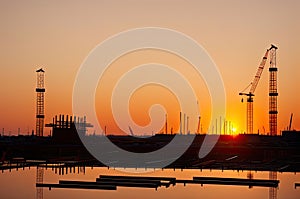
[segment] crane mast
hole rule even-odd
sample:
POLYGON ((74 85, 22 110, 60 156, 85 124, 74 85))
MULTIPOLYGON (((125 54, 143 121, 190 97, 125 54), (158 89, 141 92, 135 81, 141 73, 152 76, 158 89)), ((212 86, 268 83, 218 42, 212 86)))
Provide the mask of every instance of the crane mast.
POLYGON ((279 49, 275 46, 273 44, 270 52, 270 56, 269 79, 269 125, 270 135, 274 136, 277 135, 277 113, 278 115, 277 106, 277 99, 278 95, 277 88, 277 72, 278 70, 276 66, 276 50, 279 49))
POLYGON ((37 74, 37 84, 36 91, 37 95, 36 102, 36 135, 39 136, 43 136, 44 122, 45 115, 44 114, 44 95, 45 91, 44 84, 44 75, 45 71, 41 68, 42 69, 36 70, 37 74))

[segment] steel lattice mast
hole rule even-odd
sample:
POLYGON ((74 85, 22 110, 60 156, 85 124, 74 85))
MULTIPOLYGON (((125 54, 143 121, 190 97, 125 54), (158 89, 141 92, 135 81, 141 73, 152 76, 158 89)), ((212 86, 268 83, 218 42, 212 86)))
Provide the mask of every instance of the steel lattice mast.
POLYGON ((270 52, 270 56, 269 79, 269 125, 270 135, 274 136, 277 135, 277 113, 278 115, 277 106, 277 99, 278 95, 277 88, 277 72, 278 70, 276 66, 276 50, 278 49, 276 46, 272 45, 273 48, 272 48, 270 52))
POLYGON ((41 68, 42 69, 37 70, 37 84, 36 91, 37 95, 36 102, 36 135, 39 136, 43 136, 44 122, 44 95, 45 91, 44 84, 44 75, 45 71, 41 68))

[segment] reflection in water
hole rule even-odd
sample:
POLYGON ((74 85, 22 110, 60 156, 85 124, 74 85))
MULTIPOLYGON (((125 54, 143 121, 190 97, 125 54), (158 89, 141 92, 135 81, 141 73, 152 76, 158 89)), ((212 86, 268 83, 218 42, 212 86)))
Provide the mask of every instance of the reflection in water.
MULTIPOLYGON (((41 167, 37 166, 36 179, 36 183, 43 183, 44 169, 45 168, 41 167)), ((43 189, 40 187, 36 187, 36 199, 43 199, 43 189)))
POLYGON ((115 190, 119 187, 124 187, 147 188, 155 188, 155 190, 161 187, 169 188, 171 184, 174 186, 179 184, 188 185, 193 185, 198 184, 202 186, 207 184, 212 185, 220 185, 243 186, 247 186, 251 187, 255 186, 260 187, 278 187, 279 181, 277 180, 255 179, 235 178, 215 177, 211 177, 195 176, 191 179, 179 179, 175 177, 155 176, 144 175, 140 176, 125 175, 101 175, 92 181, 68 180, 61 180, 57 183, 37 183, 36 186, 39 187, 43 187, 51 189, 54 188, 82 189, 94 189, 111 190, 115 190))
MULTIPOLYGON (((269 188, 269 199, 277 199, 277 188, 269 188)), ((277 172, 275 171, 270 171, 269 174, 269 179, 272 180, 277 180, 277 172)))
MULTIPOLYGON (((222 197, 229 194, 232 199, 236 199, 243 195, 243 199, 263 198, 267 199, 269 196, 269 188, 262 188, 254 187, 250 190, 248 187, 240 186, 203 185, 191 184, 184 187, 182 183, 168 188, 161 188, 156 191, 152 189, 140 188, 132 188, 120 187, 116 191, 94 190, 89 191, 72 189, 54 189, 50 191, 47 189, 44 190, 44 197, 49 199, 60 198, 66 198, 79 199, 84 198, 98 199, 100 194, 104 198, 120 198, 127 199, 136 197, 138 195, 146 199, 157 198, 167 198, 178 199, 183 197, 192 198, 199 198, 199 196, 206 199, 222 197)), ((35 186, 37 174, 36 167, 27 168, 15 170, 6 170, 0 174, 0 186, 1 198, 35 198, 35 186), (19 192, 11 192, 12 188, 20 190, 19 192)), ((81 166, 71 167, 66 167, 62 165, 50 165, 44 168, 44 183, 56 183, 60 180, 66 180, 93 181, 101 175, 112 175, 116 176, 125 175, 134 175, 102 167, 85 167, 81 166)), ((163 170, 158 170, 143 175, 152 176, 175 177, 178 179, 193 179, 194 176, 205 177, 240 178, 269 179, 269 172, 245 172, 213 170, 195 170, 165 169, 163 170)), ((278 180, 280 180, 280 189, 277 190, 279 199, 289 198, 292 199, 298 199, 300 195, 300 189, 295 189, 294 184, 299 181, 299 174, 291 173, 278 173, 278 180)))

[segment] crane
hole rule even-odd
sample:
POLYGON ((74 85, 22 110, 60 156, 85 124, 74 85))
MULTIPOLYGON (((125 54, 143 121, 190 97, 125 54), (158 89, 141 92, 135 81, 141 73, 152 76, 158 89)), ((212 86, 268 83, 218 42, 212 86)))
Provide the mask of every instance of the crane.
MULTIPOLYGON (((269 51, 276 47, 274 45, 270 45, 272 46, 266 51, 264 56, 258 68, 254 78, 252 82, 241 92, 238 94, 241 95, 247 96, 247 133, 249 134, 253 134, 253 101, 254 93, 258 84, 259 81, 268 57, 269 51), (247 93, 244 91, 250 87, 251 85, 251 87, 248 93, 247 93)), ((243 98, 242 101, 243 103, 243 98)))

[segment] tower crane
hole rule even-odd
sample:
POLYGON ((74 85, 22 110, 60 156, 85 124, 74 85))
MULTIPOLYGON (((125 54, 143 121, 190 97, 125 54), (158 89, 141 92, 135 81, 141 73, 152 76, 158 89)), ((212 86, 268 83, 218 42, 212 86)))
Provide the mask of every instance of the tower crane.
MULTIPOLYGON (((253 134, 253 101, 254 93, 258 84, 259 81, 268 57, 269 51, 276 47, 274 45, 270 45, 272 46, 266 51, 264 56, 258 68, 255 76, 253 80, 243 91, 238 94, 247 96, 247 133, 249 134, 253 134), (251 85, 251 87, 248 93, 244 91, 250 87, 251 85)), ((243 100, 242 101, 243 103, 243 100)))

